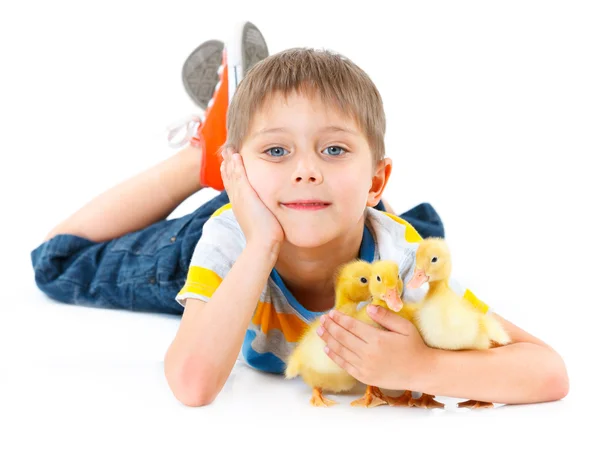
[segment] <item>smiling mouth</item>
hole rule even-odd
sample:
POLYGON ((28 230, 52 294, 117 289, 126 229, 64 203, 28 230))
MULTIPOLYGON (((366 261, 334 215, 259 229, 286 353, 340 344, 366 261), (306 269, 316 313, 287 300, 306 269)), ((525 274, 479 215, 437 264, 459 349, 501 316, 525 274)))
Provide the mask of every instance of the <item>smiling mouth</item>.
POLYGON ((287 208, 298 210, 320 210, 326 208, 332 204, 320 201, 297 201, 295 202, 290 202, 280 204, 287 208))

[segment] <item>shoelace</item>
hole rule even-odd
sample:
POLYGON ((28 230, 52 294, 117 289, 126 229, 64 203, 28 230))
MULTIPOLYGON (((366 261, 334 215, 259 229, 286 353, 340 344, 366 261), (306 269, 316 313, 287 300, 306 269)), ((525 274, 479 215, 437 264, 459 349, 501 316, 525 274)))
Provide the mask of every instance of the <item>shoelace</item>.
POLYGON ((179 121, 174 123, 167 127, 167 138, 169 145, 174 148, 181 147, 189 143, 196 134, 199 128, 205 120, 206 115, 214 103, 214 99, 221 85, 221 76, 225 67, 222 64, 218 69, 218 73, 219 79, 214 90, 213 96, 208 103, 206 111, 202 111, 200 115, 191 115, 186 117, 179 121))
POLYGON ((168 145, 174 148, 181 147, 190 142, 198 130, 204 119, 204 112, 200 116, 196 115, 191 115, 167 127, 168 134, 167 135, 168 145))

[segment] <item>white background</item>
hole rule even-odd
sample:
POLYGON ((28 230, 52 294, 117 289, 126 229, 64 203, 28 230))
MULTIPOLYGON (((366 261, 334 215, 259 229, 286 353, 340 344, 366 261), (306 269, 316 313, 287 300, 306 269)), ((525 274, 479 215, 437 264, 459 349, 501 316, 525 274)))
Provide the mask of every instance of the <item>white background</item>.
MULTIPOLYGON (((597 2, 570 1, 438 2, 332 2, 196 1, 183 2, 4 2, 0 8, 0 197, 1 201, 0 392, 1 456, 25 456, 33 452, 75 455, 148 456, 200 455, 216 443, 215 457, 229 451, 314 455, 378 448, 391 453, 425 453, 442 447, 473 455, 545 450, 566 451, 575 444, 591 443, 590 425, 582 419, 595 402, 597 355, 599 251, 597 162, 600 151, 600 16, 597 2), (294 46, 328 48, 349 56, 370 75, 382 93, 388 121, 387 152, 395 166, 386 196, 398 214, 422 202, 430 202, 442 216, 454 258, 454 273, 499 313, 555 347, 566 360, 571 380, 571 394, 561 402, 534 406, 502 407, 490 412, 431 412, 385 408, 359 412, 347 407, 350 398, 339 396, 343 406, 329 410, 307 408, 308 392, 303 383, 287 383, 238 365, 217 402, 204 410, 184 408, 172 396, 162 374, 163 355, 177 328, 178 318, 74 307, 52 302, 35 288, 29 254, 53 226, 105 189, 171 155, 164 127, 197 110, 181 85, 181 67, 188 54, 205 39, 227 39, 234 21, 249 19, 261 29, 272 53, 294 46)), ((187 200, 172 216, 187 214, 215 193, 208 189, 187 200)))

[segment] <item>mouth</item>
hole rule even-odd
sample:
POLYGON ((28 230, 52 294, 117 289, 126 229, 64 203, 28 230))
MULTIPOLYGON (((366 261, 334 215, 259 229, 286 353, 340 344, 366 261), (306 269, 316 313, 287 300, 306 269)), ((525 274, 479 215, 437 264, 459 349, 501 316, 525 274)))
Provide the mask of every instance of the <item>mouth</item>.
POLYGON ((429 276, 426 275, 424 270, 422 269, 416 269, 412 279, 407 283, 406 288, 409 289, 416 289, 421 287, 425 282, 429 282, 429 276))
POLYGON ((318 200, 298 200, 296 201, 281 203, 281 205, 287 208, 297 210, 311 211, 320 210, 324 209, 331 205, 331 203, 318 200))
POLYGON ((390 309, 395 312, 399 312, 403 307, 403 303, 398 292, 397 288, 390 288, 383 297, 383 299, 387 304, 390 309))

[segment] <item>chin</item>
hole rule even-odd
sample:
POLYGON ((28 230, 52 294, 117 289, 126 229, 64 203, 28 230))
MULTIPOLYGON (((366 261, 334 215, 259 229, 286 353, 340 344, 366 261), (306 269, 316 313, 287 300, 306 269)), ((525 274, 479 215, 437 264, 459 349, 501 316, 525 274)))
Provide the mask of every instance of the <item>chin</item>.
POLYGON ((288 229, 284 227, 284 230, 286 241, 295 246, 301 248, 315 248, 326 244, 335 238, 335 234, 330 234, 328 230, 313 228, 308 228, 299 226, 295 226, 288 229))

